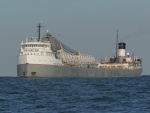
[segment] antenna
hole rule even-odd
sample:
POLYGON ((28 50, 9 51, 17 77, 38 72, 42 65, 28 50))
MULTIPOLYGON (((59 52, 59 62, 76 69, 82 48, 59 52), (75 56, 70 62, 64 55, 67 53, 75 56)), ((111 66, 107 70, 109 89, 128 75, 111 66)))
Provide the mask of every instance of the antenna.
POLYGON ((117 53, 118 49, 118 30, 117 28, 117 32, 116 43, 116 60, 118 57, 118 51, 117 53))
POLYGON ((41 23, 38 23, 38 27, 37 25, 38 29, 38 41, 40 41, 40 36, 41 26, 42 28, 41 23))

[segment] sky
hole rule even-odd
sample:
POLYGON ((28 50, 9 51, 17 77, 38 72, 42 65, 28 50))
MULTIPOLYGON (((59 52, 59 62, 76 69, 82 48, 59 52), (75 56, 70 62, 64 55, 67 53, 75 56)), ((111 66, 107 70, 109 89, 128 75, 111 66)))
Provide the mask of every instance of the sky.
POLYGON ((142 75, 150 75, 150 54, 149 50, 150 46, 150 0, 1 0, 0 3, 0 67, 0 76, 17 76, 17 57, 19 53, 20 47, 20 43, 25 40, 26 37, 30 38, 33 37, 38 36, 36 25, 41 22, 43 26, 40 33, 44 36, 47 30, 59 40, 67 45, 71 48, 83 54, 88 54, 93 55, 96 59, 100 60, 104 58, 108 58, 114 56, 115 47, 116 39, 116 34, 117 28, 119 33, 119 41, 124 41, 127 45, 127 51, 130 55, 134 54, 138 58, 142 58, 143 64, 143 71, 142 75))

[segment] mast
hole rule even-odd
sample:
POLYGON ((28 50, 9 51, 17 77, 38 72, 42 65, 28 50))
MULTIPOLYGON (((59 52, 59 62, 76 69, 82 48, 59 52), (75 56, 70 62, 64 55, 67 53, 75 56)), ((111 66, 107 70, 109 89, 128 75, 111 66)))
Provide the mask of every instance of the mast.
POLYGON ((116 43, 116 60, 118 57, 118 30, 117 28, 117 32, 116 43))
POLYGON ((38 41, 40 41, 40 31, 41 27, 42 27, 40 23, 39 22, 37 28, 38 26, 38 41))

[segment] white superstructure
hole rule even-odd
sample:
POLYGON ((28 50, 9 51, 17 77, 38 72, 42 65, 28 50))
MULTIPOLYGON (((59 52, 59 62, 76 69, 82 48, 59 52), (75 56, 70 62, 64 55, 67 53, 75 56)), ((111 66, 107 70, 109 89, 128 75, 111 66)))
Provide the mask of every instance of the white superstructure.
POLYGON ((21 43, 21 47, 20 52, 18 58, 18 64, 27 64, 25 63, 32 64, 37 64, 52 65, 63 65, 61 60, 60 59, 56 59, 55 54, 53 51, 52 53, 51 46, 50 42, 45 42, 37 41, 37 38, 35 38, 33 39, 32 37, 31 41, 28 42, 26 39, 26 41, 21 43))

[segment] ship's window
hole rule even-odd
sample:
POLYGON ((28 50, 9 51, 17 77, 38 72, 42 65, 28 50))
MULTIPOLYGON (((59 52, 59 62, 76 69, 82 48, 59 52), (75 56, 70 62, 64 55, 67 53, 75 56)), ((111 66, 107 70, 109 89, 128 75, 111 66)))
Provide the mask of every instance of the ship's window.
POLYGON ((32 75, 36 75, 36 72, 31 72, 32 75))
POLYGON ((23 72, 23 75, 25 75, 25 72, 23 72))

